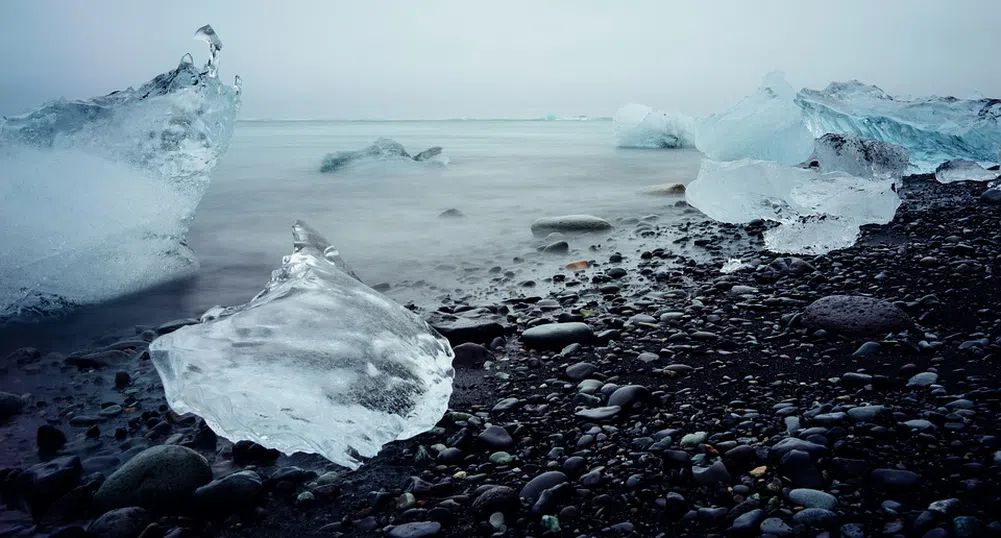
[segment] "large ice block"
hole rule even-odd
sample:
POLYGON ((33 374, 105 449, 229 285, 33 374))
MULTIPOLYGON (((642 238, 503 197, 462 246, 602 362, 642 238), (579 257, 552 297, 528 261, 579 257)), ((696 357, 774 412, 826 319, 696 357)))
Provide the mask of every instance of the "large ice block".
POLYGON ((854 176, 896 180, 902 178, 908 168, 909 158, 908 151, 901 146, 882 141, 862 139, 852 134, 841 134, 827 133, 816 140, 814 156, 823 172, 839 171, 846 172, 854 176))
POLYGON ((647 148, 652 149, 694 147, 694 122, 691 118, 677 114, 670 114, 656 110, 644 105, 634 104, 628 104, 617 111, 613 119, 614 130, 618 147, 629 148, 647 148))
POLYGON ((731 223, 744 223, 756 219, 779 221, 780 225, 765 234, 766 248, 776 252, 806 254, 819 254, 852 245, 857 240, 860 225, 890 222, 900 204, 892 179, 854 177, 844 172, 822 173, 816 170, 786 166, 773 162, 747 159, 722 163, 704 159, 697 179, 688 185, 686 195, 688 202, 715 220, 731 223))
POLYGON ((294 225, 294 251, 275 272, 264 290, 245 305, 209 310, 201 324, 188 326, 155 340, 150 347, 151 358, 162 380, 168 402, 176 412, 199 414, 214 431, 231 441, 248 440, 285 452, 317 453, 338 464, 356 469, 362 458, 375 456, 386 442, 412 437, 433 427, 445 413, 452 390, 453 353, 448 341, 417 315, 363 284, 344 264, 335 248, 303 222, 294 225))
POLYGON ((796 94, 780 72, 767 74, 758 92, 745 98, 726 111, 696 120, 696 147, 710 159, 718 161, 728 161, 748 158, 772 161, 789 165, 801 163, 811 155, 814 145, 814 137, 804 124, 801 111, 792 100, 796 94))
POLYGON ((186 54, 176 68, 140 86, 81 101, 56 100, 26 115, 0 120, 0 196, 5 224, 0 230, 0 322, 56 314, 77 305, 103 301, 173 279, 197 268, 195 259, 183 240, 189 222, 209 183, 209 174, 228 146, 239 105, 239 85, 227 86, 215 76, 221 42, 210 27, 203 27, 198 36, 211 36, 210 59, 203 67, 196 67, 186 54))
POLYGON ((954 97, 923 97, 914 99, 892 96, 877 87, 854 80, 848 82, 833 82, 823 90, 802 89, 796 96, 795 102, 802 110, 808 128, 818 137, 826 133, 851 133, 867 139, 881 140, 905 147, 910 152, 910 162, 914 171, 931 172, 942 162, 952 159, 964 159, 990 165, 997 159, 1001 143, 1001 99, 958 99, 954 97))

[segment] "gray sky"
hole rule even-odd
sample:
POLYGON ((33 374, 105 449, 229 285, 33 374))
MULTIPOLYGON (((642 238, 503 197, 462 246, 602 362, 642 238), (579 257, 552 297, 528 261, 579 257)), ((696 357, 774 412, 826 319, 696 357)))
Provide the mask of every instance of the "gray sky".
POLYGON ((220 73, 228 81, 237 73, 244 79, 244 118, 352 118, 538 117, 546 114, 608 116, 628 101, 699 116, 725 107, 754 90, 767 71, 784 70, 792 86, 820 88, 833 80, 861 79, 896 94, 969 96, 976 90, 987 96, 1001 96, 1001 74, 996 57, 1001 48, 1001 0, 783 0, 681 1, 653 0, 302 0, 285 2, 257 0, 170 1, 104 0, 1 0, 0 13, 0 114, 18 114, 54 97, 83 98, 138 84, 173 67, 186 51, 203 63, 208 48, 191 38, 197 27, 210 22, 225 44, 220 73))

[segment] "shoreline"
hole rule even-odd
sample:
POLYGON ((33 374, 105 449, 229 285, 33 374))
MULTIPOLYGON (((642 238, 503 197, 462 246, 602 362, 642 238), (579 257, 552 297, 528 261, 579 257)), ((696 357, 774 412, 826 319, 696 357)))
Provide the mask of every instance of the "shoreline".
MULTIPOLYGON (((1001 317, 997 299, 1001 294, 1001 207, 978 201, 985 183, 937 184, 926 176, 905 178, 900 209, 890 225, 864 227, 861 240, 851 248, 807 260, 809 267, 770 263, 781 257, 758 252, 763 270, 720 274, 723 249, 760 250, 763 225, 685 224, 692 245, 710 254, 711 265, 674 257, 653 227, 646 252, 589 252, 605 260, 579 273, 564 271, 556 293, 497 300, 479 312, 508 326, 503 344, 494 346, 491 370, 484 370, 475 353, 458 356, 451 407, 436 431, 390 445, 358 471, 350 473, 311 456, 248 458, 195 420, 170 414, 144 348, 151 334, 94 354, 59 356, 23 352, 4 361, 4 391, 34 393, 31 404, 0 427, 4 502, 24 503, 18 475, 37 462, 36 430, 47 423, 65 433, 68 441, 58 455, 81 458, 73 489, 85 500, 112 471, 150 446, 184 445, 208 457, 215 479, 250 468, 260 476, 260 489, 237 506, 226 503, 200 514, 185 499, 146 512, 143 536, 490 536, 568 536, 688 536, 752 534, 820 536, 922 535, 939 527, 950 536, 1000 535, 1001 441, 995 435, 1001 397, 1001 317), (917 326, 852 337, 801 327, 802 311, 818 298, 841 294, 874 296, 896 304, 917 326), (528 328, 549 321, 585 322, 597 338, 570 352, 526 350, 519 336, 528 328), (931 385, 906 386, 921 373, 935 374, 931 385), (616 412, 607 406, 613 392, 622 404, 616 412), (583 392, 577 385, 594 378, 583 392)), ((58 504, 62 521, 37 526, 24 511, 3 511, 5 526, 22 525, 30 532, 85 525, 102 512, 87 508, 76 512, 58 504)), ((440 315, 467 316, 480 305, 454 301, 439 308, 440 315)))

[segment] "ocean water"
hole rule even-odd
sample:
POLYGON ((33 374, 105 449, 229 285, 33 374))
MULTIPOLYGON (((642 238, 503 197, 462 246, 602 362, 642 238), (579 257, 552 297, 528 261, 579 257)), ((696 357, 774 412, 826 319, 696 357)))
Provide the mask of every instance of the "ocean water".
MULTIPOLYGON (((456 121, 238 121, 230 148, 219 163, 189 231, 188 242, 201 262, 197 276, 79 311, 59 321, 0 329, 2 352, 24 345, 67 350, 86 345, 102 335, 127 334, 137 325, 153 325, 179 317, 196 317, 212 306, 244 303, 260 291, 283 256, 291 252, 291 226, 298 218, 307 222, 334 243, 348 263, 367 284, 389 283, 387 294, 397 300, 431 306, 447 294, 490 293, 556 270, 572 259, 599 258, 589 247, 603 238, 570 238, 571 254, 566 257, 540 257, 536 252, 542 241, 529 231, 536 218, 569 214, 593 214, 613 221, 655 215, 662 223, 678 217, 677 198, 639 194, 642 188, 663 183, 689 183, 697 174, 701 156, 696 150, 630 150, 615 147, 611 121, 456 121), (450 162, 445 167, 433 163, 377 162, 327 174, 317 171, 326 152, 361 149, 381 136, 399 141, 413 154, 432 146, 442 146, 450 162), (490 267, 516 272, 510 283, 497 285, 490 267), (451 207, 462 211, 464 219, 442 219, 438 215, 451 207)), ((611 241, 629 243, 620 233, 611 241)))

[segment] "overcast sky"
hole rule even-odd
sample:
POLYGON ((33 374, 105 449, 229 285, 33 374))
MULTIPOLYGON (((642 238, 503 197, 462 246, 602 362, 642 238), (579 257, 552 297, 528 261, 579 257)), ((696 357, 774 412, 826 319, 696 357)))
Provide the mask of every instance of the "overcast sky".
POLYGON ((366 118, 539 117, 547 114, 609 116, 624 103, 635 102, 699 116, 725 107, 754 90, 767 71, 784 70, 792 86, 820 88, 833 80, 859 79, 898 94, 970 96, 974 92, 1001 97, 1001 0, 754 0, 711 1, 621 0, 301 0, 280 2, 271 0, 155 1, 133 0, 1 0, 0 5, 0 114, 18 114, 54 97, 83 98, 138 84, 174 67, 185 51, 203 63, 208 47, 191 39, 195 29, 208 22, 224 42, 220 72, 227 81, 238 73, 244 80, 243 118, 366 118))

